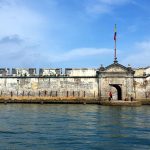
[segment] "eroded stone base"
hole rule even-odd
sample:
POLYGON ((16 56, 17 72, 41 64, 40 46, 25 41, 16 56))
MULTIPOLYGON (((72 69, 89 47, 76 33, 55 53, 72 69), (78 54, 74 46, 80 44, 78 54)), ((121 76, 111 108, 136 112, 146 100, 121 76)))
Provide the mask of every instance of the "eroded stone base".
POLYGON ((45 97, 25 96, 15 96, 11 97, 0 97, 0 103, 31 103, 48 104, 46 103, 63 104, 97 104, 107 106, 134 106, 149 105, 150 103, 150 99, 146 99, 130 101, 118 100, 110 100, 112 101, 107 100, 103 100, 91 98, 79 97, 45 97))

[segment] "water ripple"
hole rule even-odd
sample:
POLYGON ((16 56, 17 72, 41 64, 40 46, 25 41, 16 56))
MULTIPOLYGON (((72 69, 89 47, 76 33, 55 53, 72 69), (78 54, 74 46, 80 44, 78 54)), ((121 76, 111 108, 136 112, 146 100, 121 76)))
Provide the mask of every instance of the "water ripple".
POLYGON ((0 149, 5 150, 27 150, 25 149, 32 150, 77 150, 81 149, 90 150, 105 150, 109 149, 114 150, 149 150, 150 144, 150 120, 149 118, 150 114, 150 110, 148 106, 136 107, 108 107, 96 105, 41 105, 31 104, 27 105, 17 104, 11 105, 0 105, 0 141, 2 141, 0 145, 0 149))

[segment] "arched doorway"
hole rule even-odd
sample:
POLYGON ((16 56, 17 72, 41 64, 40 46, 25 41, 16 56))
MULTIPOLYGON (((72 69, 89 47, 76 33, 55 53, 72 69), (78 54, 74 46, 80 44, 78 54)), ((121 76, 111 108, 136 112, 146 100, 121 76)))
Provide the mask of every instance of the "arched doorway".
POLYGON ((115 87, 117 91, 117 98, 118 100, 122 100, 122 90, 120 86, 122 85, 116 84, 110 84, 110 86, 115 87))

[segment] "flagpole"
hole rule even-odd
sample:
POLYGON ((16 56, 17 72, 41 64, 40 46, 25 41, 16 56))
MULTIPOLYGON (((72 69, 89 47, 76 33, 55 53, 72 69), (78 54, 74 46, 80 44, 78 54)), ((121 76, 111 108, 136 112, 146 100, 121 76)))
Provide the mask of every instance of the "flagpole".
POLYGON ((114 61, 116 62, 117 61, 116 50, 116 40, 115 38, 115 43, 114 56, 114 61))
POLYGON ((114 63, 115 63, 119 62, 117 60, 117 55, 116 52, 117 54, 116 49, 117 42, 116 44, 117 36, 116 38, 117 34, 116 24, 115 23, 115 28, 114 39, 114 43, 115 41, 114 46, 114 63))

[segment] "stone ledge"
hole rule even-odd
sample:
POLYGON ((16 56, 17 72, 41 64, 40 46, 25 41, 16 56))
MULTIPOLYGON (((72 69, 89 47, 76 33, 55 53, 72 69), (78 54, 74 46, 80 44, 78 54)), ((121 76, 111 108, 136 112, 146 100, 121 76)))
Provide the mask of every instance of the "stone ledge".
POLYGON ((104 100, 100 100, 96 98, 77 97, 45 97, 24 96, 17 96, 19 97, 14 96, 12 97, 0 97, 0 103, 31 103, 48 104, 48 103, 51 104, 95 104, 107 106, 134 106, 149 105, 150 103, 150 99, 148 100, 143 99, 143 100, 128 101, 118 100, 110 100, 112 101, 104 100))
POLYGON ((109 101, 101 101, 101 105, 108 106, 141 106, 142 104, 142 102, 140 101, 125 101, 119 100, 121 101, 117 100, 113 100, 109 101))

